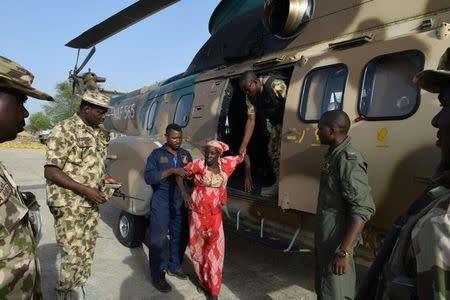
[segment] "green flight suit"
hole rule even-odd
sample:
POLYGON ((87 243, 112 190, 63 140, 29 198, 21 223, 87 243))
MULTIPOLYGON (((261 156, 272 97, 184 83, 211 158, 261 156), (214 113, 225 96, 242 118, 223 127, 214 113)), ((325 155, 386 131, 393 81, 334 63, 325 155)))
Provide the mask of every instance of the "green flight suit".
POLYGON ((351 223, 352 218, 359 217, 364 223, 368 221, 375 211, 375 206, 371 195, 367 172, 367 163, 360 153, 352 147, 349 137, 336 147, 331 147, 325 157, 325 161, 321 171, 320 187, 317 210, 317 218, 318 222, 315 235, 316 275, 315 288, 319 299, 331 299, 335 300, 346 299, 353 299, 355 295, 355 268, 352 255, 350 255, 348 270, 344 275, 333 275, 332 270, 332 262, 336 251, 344 240, 348 227, 351 223))

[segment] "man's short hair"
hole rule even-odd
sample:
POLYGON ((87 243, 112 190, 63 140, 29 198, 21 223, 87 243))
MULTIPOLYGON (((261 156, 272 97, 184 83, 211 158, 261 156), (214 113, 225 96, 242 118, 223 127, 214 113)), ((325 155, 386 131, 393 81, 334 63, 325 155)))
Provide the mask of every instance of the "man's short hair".
POLYGON ((349 116, 344 111, 340 110, 333 110, 324 113, 321 118, 321 122, 325 125, 329 127, 334 129, 338 129, 344 133, 348 133, 351 124, 349 116))
POLYGON ((239 82, 242 87, 243 84, 247 85, 252 82, 256 80, 258 80, 258 78, 254 72, 250 70, 247 71, 245 71, 241 76, 240 75, 239 82))
POLYGON ((172 124, 167 125, 166 130, 166 134, 170 134, 168 133, 172 130, 179 132, 182 132, 182 127, 179 125, 175 123, 170 123, 172 124))

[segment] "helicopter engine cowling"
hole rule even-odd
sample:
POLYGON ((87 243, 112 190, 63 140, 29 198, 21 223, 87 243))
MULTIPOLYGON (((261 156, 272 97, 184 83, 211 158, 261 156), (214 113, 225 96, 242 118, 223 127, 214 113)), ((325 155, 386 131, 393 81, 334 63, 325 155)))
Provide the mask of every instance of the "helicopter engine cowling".
POLYGON ((262 17, 262 22, 267 30, 272 34, 279 38, 285 39, 289 39, 297 36, 311 19, 314 7, 314 0, 265 0, 262 17))

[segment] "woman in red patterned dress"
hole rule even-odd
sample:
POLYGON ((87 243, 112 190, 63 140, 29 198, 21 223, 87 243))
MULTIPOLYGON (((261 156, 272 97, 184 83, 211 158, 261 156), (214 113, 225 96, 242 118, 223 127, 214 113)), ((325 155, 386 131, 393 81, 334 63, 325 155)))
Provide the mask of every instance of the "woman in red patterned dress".
POLYGON ((182 194, 191 211, 190 218, 190 250, 191 256, 198 279, 201 286, 209 295, 211 299, 217 299, 221 287, 225 245, 221 210, 221 206, 226 204, 227 200, 226 184, 229 177, 233 172, 238 164, 244 160, 245 153, 239 156, 228 156, 220 158, 221 154, 229 149, 225 143, 213 140, 207 143, 204 152, 205 158, 195 160, 184 167, 188 176, 194 176, 194 190, 191 197, 183 188, 182 194))

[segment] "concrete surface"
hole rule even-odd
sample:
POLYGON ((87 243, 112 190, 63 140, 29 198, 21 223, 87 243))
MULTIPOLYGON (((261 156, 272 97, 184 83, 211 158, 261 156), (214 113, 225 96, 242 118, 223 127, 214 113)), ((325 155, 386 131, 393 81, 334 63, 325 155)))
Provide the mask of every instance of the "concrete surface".
MULTIPOLYGON (((286 253, 266 247, 249 239, 245 239, 232 230, 226 230, 226 252, 223 284, 220 299, 316 299, 315 295, 312 291, 314 287, 314 261, 312 253, 286 253)), ((120 211, 113 204, 107 203, 101 207, 101 218, 98 228, 99 233, 93 267, 92 274, 86 285, 87 299, 205 299, 204 295, 197 292, 195 285, 195 276, 187 251, 185 258, 184 267, 191 275, 191 279, 186 281, 167 276, 174 290, 167 294, 161 294, 152 287, 148 273, 148 248, 144 246, 132 249, 122 246, 115 237, 114 232, 120 211)), ((57 279, 57 246, 55 242, 52 217, 45 203, 45 193, 43 173, 45 150, 0 149, 0 159, 7 167, 23 190, 34 192, 40 204, 44 220, 43 237, 39 246, 39 256, 41 263, 44 299, 55 299, 54 287, 57 279)))

